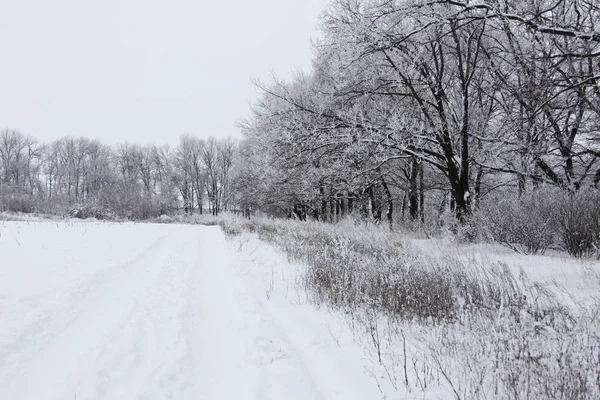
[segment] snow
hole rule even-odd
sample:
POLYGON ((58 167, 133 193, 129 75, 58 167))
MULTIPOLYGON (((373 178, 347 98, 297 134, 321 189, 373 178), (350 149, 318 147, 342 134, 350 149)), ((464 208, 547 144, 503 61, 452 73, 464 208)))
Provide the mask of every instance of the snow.
POLYGON ((375 380, 370 375, 362 348, 352 340, 352 336, 341 317, 309 305, 298 288, 299 266, 288 263, 283 255, 254 239, 227 241, 218 227, 187 225, 81 222, 18 221, 0 223, 0 399, 363 399, 382 398, 375 380))
MULTIPOLYGON (((341 312, 315 306, 302 289, 303 266, 288 261, 286 255, 248 233, 228 240, 217 226, 117 223, 90 221, 49 221, 40 219, 9 222, 0 220, 0 399, 240 399, 255 400, 278 399, 392 399, 453 397, 449 387, 430 385, 423 394, 402 384, 404 357, 398 353, 402 347, 381 322, 381 339, 387 366, 379 365, 371 335, 341 312)), ((486 245, 459 246, 454 243, 412 240, 415 246, 430 252, 455 251, 467 257, 482 257, 506 263, 516 272, 523 268, 533 280, 579 301, 598 297, 600 286, 600 262, 575 260, 554 253, 546 256, 519 256, 501 247, 486 245)), ((408 360, 418 359, 424 351, 418 338, 426 334, 416 325, 406 325, 405 329, 408 360)), ((411 383, 419 372, 408 366, 411 383)))
POLYGON ((507 265, 515 276, 519 276, 521 271, 525 272, 528 280, 540 285, 553 292, 567 305, 573 306, 594 304, 600 301, 600 261, 592 258, 576 259, 563 252, 550 251, 542 255, 531 255, 519 254, 505 247, 495 244, 457 244, 452 240, 412 239, 410 243, 425 253, 438 254, 453 252, 463 257, 501 263, 507 265))

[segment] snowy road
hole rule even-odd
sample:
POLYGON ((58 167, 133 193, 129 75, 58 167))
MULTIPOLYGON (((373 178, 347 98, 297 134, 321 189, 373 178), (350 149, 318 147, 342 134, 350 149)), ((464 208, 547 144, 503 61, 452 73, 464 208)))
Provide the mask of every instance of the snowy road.
POLYGON ((80 223, 5 223, 0 224, 0 399, 348 399, 377 398, 375 386, 365 386, 369 379, 361 374, 361 367, 351 368, 340 364, 346 361, 327 358, 328 346, 315 322, 294 317, 291 303, 277 305, 278 296, 257 292, 263 283, 271 291, 274 282, 257 282, 255 276, 236 269, 235 252, 217 227, 161 225, 80 223))

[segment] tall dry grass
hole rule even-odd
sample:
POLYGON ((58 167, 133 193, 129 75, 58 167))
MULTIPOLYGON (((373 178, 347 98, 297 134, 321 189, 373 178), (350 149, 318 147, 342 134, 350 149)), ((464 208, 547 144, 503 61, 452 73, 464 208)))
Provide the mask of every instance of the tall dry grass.
POLYGON ((524 273, 515 277, 506 265, 479 258, 462 256, 450 246, 432 247, 428 253, 411 246, 406 236, 354 220, 346 220, 336 225, 284 220, 223 218, 220 222, 224 232, 231 237, 248 231, 283 250, 289 259, 307 265, 301 284, 313 302, 343 311, 354 329, 369 338, 366 343, 394 385, 402 385, 411 392, 426 392, 433 386, 442 386, 456 398, 512 398, 569 399, 600 398, 600 324, 597 310, 583 308, 575 312, 549 291, 529 281, 524 273))

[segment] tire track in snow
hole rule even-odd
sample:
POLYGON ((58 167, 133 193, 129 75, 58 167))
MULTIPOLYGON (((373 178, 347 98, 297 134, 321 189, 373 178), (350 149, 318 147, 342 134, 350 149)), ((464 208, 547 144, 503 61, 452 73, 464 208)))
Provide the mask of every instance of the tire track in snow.
POLYGON ((229 245, 218 227, 184 226, 153 243, 143 253, 126 263, 99 274, 83 288, 77 287, 68 296, 70 303, 47 318, 49 323, 38 334, 34 353, 17 341, 7 351, 14 355, 10 373, 0 384, 0 399, 86 399, 140 399, 253 400, 354 398, 350 387, 338 390, 341 384, 353 385, 327 370, 331 365, 326 363, 315 348, 308 348, 296 337, 298 333, 309 337, 311 327, 293 320, 294 316, 265 302, 235 270, 229 252, 229 245), (332 391, 328 379, 333 379, 336 392, 332 391))
POLYGON ((267 400, 324 399, 300 354, 269 314, 235 271, 230 257, 228 244, 221 230, 214 227, 214 232, 203 245, 212 250, 204 253, 196 270, 199 289, 196 293, 200 319, 197 324, 209 322, 210 326, 199 331, 201 338, 198 342, 197 355, 204 360, 199 399, 228 399, 267 400))
MULTIPOLYGON (((73 399, 76 394, 76 379, 93 365, 93 358, 108 337, 122 326, 122 322, 129 317, 138 303, 143 297, 172 254, 176 254, 190 229, 186 227, 156 241, 144 252, 127 264, 114 270, 114 275, 101 277, 94 286, 87 290, 75 312, 71 309, 62 310, 69 322, 64 326, 64 316, 58 316, 38 340, 44 344, 38 348, 33 358, 16 365, 18 371, 11 376, 7 388, 2 391, 2 398, 13 399, 57 399, 64 398, 73 399)), ((27 338, 21 338, 18 342, 23 342, 27 338)))
MULTIPOLYGON (((115 278, 114 274, 119 274, 126 270, 132 265, 159 250, 170 234, 166 234, 158 238, 128 261, 97 273, 90 279, 81 283, 69 293, 60 293, 56 295, 66 296, 66 307, 74 306, 70 309, 45 309, 43 314, 40 314, 38 319, 27 325, 11 333, 11 338, 0 347, 0 377, 3 376, 3 370, 9 365, 19 364, 14 358, 15 350, 19 350, 18 355, 26 354, 33 356, 50 340, 54 332, 60 331, 70 324, 84 312, 85 300, 101 287, 115 278)), ((4 380, 0 378, 0 383, 4 380)))

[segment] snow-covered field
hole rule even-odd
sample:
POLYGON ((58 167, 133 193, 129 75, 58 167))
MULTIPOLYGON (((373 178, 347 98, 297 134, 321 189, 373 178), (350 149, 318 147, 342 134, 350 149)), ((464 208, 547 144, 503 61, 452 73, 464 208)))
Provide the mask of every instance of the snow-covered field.
MULTIPOLYGON (((443 398, 454 397, 448 385, 428 386, 424 391, 414 386, 420 376, 436 374, 425 364, 417 371, 423 353, 421 337, 437 335, 416 325, 405 325, 406 341, 398 344, 395 337, 386 338, 386 327, 376 336, 389 351, 378 356, 373 349, 373 331, 367 331, 340 312, 314 307, 302 290, 301 275, 305 267, 289 262, 284 254, 248 233, 227 240, 218 226, 30 220, 14 222, 0 221, 0 399, 31 399, 372 399, 443 398), (406 386, 400 382, 407 372, 412 384, 406 386), (387 363, 379 364, 381 355, 387 363)), ((490 245, 457 247, 453 244, 431 241, 415 241, 415 245, 429 252, 458 251, 466 257, 483 257, 506 263, 516 272, 523 268, 533 279, 577 302, 591 300, 600 294, 600 263, 553 256, 520 256, 490 245)))
POLYGON ((368 369, 361 348, 353 342, 341 318, 308 305, 297 290, 294 280, 299 268, 287 263, 282 255, 255 240, 227 241, 218 227, 124 223, 19 221, 0 223, 0 399, 348 399, 381 399, 381 394, 368 369))

